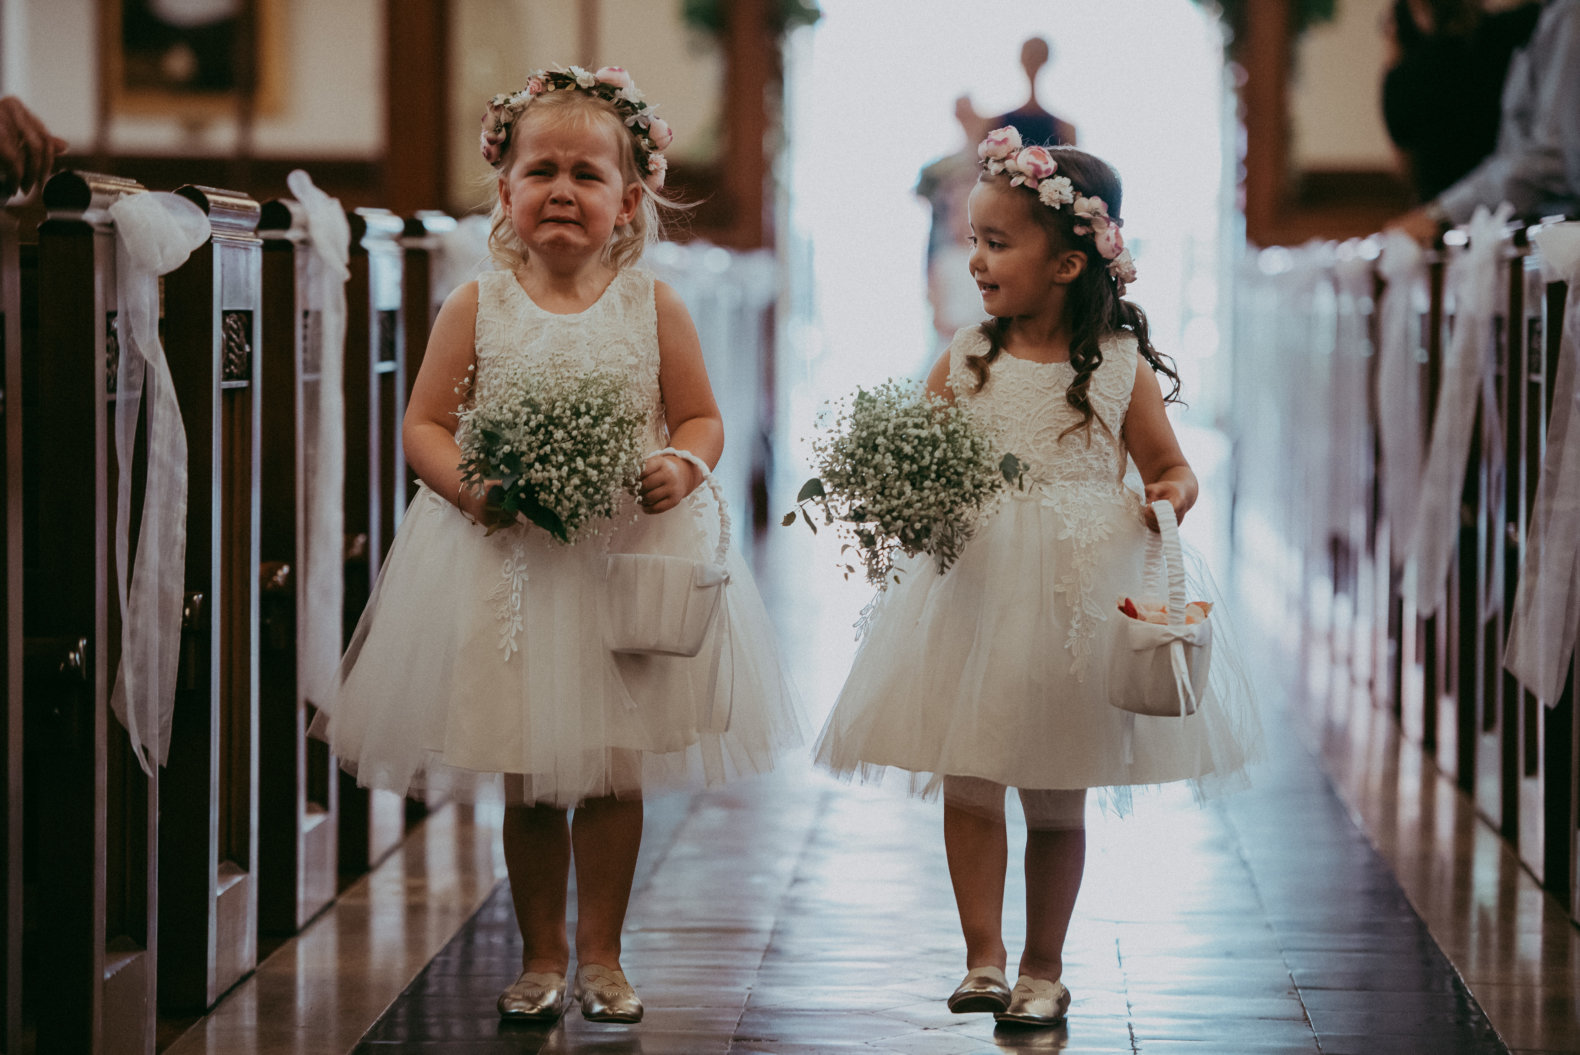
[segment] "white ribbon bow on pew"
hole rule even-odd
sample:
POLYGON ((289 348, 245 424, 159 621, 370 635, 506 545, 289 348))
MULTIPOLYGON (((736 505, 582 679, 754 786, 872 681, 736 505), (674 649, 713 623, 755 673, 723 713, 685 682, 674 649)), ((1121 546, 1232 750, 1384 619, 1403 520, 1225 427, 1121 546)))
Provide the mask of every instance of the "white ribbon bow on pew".
POLYGON ((308 361, 318 364, 319 375, 314 397, 302 408, 306 434, 310 438, 304 474, 306 548, 305 566, 298 578, 305 602, 298 638, 299 691, 321 706, 335 689, 341 647, 344 574, 344 474, 345 466, 343 370, 347 312, 345 284, 349 276, 350 227, 340 202, 316 187, 305 170, 291 171, 287 185, 306 215, 308 237, 313 250, 308 260, 308 311, 317 313, 320 324, 309 332, 318 347, 306 350, 308 361))
POLYGON ((1381 504, 1389 526, 1391 558, 1395 565, 1401 564, 1407 551, 1420 492, 1422 449, 1420 370, 1416 341, 1418 306, 1415 302, 1423 268, 1422 249, 1413 239, 1397 231, 1382 234, 1383 245, 1378 267, 1386 283, 1379 307, 1380 317, 1379 354, 1376 383, 1381 504))
MULTIPOLYGON (((1422 617, 1433 615, 1445 599, 1449 567, 1455 551, 1461 521, 1459 509, 1479 399, 1483 438, 1494 446, 1483 454, 1491 466, 1503 465, 1501 415, 1495 390, 1492 339, 1493 308, 1499 286, 1503 231, 1514 210, 1505 202, 1495 214, 1480 205, 1468 225, 1469 247, 1451 263, 1447 283, 1455 298, 1454 323, 1442 369, 1442 382, 1410 538, 1403 588, 1422 617)), ((1500 480, 1492 490, 1501 490, 1500 480)))
POLYGON ((1531 692, 1553 707, 1559 700, 1580 627, 1580 362, 1580 221, 1553 225, 1537 232, 1534 237, 1542 257, 1544 279, 1568 282, 1564 327, 1553 391, 1552 412, 1505 655, 1505 667, 1531 692))
POLYGON ((119 363, 114 427, 118 477, 114 575, 122 620, 121 654, 111 701, 113 711, 127 729, 134 753, 146 774, 167 761, 180 643, 184 591, 188 464, 184 425, 158 331, 160 311, 158 277, 180 266, 211 234, 208 218, 196 204, 174 194, 150 192, 124 196, 108 209, 116 231, 119 363), (135 566, 129 569, 132 469, 140 411, 146 400, 146 470, 135 566))

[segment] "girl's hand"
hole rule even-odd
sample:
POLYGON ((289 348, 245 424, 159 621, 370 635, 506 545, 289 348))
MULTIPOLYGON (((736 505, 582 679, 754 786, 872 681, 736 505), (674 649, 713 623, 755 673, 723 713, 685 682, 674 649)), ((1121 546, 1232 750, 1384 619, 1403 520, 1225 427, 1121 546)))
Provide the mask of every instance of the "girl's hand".
POLYGON ((1185 489, 1180 483, 1170 480, 1163 480, 1144 486, 1143 516, 1147 525, 1153 532, 1161 531, 1155 511, 1150 507, 1153 502, 1161 500, 1167 501, 1173 506, 1177 521, 1182 523, 1190 505, 1185 489))
POLYGON ((474 523, 491 529, 506 522, 503 509, 492 499, 497 499, 496 491, 500 485, 499 480, 488 480, 484 486, 482 491, 478 491, 467 485, 462 484, 458 497, 457 506, 466 517, 474 523))
POLYGON ((700 472, 688 462, 674 455, 660 455, 646 460, 639 485, 639 500, 642 510, 649 514, 661 513, 673 508, 701 483, 700 472))

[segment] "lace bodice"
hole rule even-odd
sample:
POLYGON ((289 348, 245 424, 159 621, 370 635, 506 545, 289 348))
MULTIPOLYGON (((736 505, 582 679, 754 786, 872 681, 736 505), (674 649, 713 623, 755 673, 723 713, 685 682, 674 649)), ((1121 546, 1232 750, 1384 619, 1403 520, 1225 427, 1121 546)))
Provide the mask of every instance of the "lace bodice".
POLYGON ((1137 349, 1134 337, 1127 334, 1108 338, 1102 345, 1104 358, 1089 382, 1089 398, 1096 415, 1089 430, 1079 429, 1060 438, 1072 425, 1081 425, 1082 415, 1066 401, 1066 392, 1075 372, 1069 362, 1039 363, 1001 353, 989 367, 988 380, 979 392, 966 357, 985 354, 990 344, 977 326, 960 330, 950 346, 950 382, 960 404, 969 409, 975 421, 992 436, 999 451, 1014 454, 1026 468, 1028 481, 1035 484, 1090 483, 1119 483, 1125 472, 1126 452, 1120 435, 1135 378, 1137 349))
POLYGON ((605 371, 627 379, 640 403, 648 408, 650 450, 665 446, 665 421, 659 386, 659 355, 653 278, 643 270, 625 269, 615 277, 598 301, 578 314, 556 314, 539 307, 525 292, 510 271, 497 270, 479 275, 479 301, 475 332, 476 365, 475 398, 488 399, 491 381, 490 365, 506 357, 524 357, 557 371, 576 372, 605 371))

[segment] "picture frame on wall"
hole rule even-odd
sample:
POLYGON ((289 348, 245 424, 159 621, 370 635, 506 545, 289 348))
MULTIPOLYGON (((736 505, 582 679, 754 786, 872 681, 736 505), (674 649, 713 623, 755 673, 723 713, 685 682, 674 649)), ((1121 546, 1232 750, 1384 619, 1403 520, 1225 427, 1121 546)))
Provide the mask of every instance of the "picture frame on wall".
POLYGON ((281 108, 285 78, 282 24, 285 0, 99 0, 101 67, 108 106, 112 113, 159 114, 195 119, 235 115, 249 102, 252 114, 272 114, 281 108))

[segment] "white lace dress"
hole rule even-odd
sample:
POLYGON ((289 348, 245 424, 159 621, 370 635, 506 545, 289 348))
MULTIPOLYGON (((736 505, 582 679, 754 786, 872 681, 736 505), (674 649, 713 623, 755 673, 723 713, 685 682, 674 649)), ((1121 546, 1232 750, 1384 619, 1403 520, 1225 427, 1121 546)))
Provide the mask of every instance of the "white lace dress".
POLYGON ((1061 438, 1082 416, 1064 398, 1075 371, 1068 363, 1037 363, 999 354, 980 392, 964 360, 989 349, 986 338, 976 326, 960 331, 950 346, 950 381, 958 399, 1004 450, 1027 465, 1027 488, 1004 495, 984 515, 960 559, 942 576, 927 556, 904 561, 900 581, 881 593, 865 621, 861 647, 815 751, 820 763, 843 775, 876 781, 890 768, 907 771, 912 791, 930 795, 945 775, 975 777, 1025 789, 1113 788, 1232 773, 1242 768, 1260 730, 1247 693, 1228 691, 1237 664, 1215 644, 1213 693, 1190 719, 1132 717, 1107 703, 1109 650, 1124 617, 1116 609, 1121 596, 1150 596, 1147 556, 1159 547, 1142 519, 1140 497, 1121 482, 1128 459, 1120 435, 1139 359, 1133 336, 1111 338, 1089 383, 1090 405, 1104 424, 1061 438))
MULTIPOLYGON (((339 692, 315 726, 362 785, 415 794, 441 790, 468 800, 503 796, 505 801, 568 805, 608 794, 632 797, 670 788, 704 785, 771 768, 776 754, 803 741, 802 719, 780 664, 772 628, 748 569, 736 553, 729 554, 730 583, 710 640, 696 659, 616 655, 604 648, 605 595, 603 590, 605 542, 597 536, 566 547, 535 527, 515 526, 488 536, 449 502, 422 485, 407 512, 344 658, 339 692)), ((481 275, 476 330, 476 393, 485 399, 495 363, 523 355, 565 371, 611 370, 628 379, 650 411, 650 448, 665 447, 653 279, 641 270, 620 273, 597 302, 579 314, 551 314, 534 303, 508 271, 481 275)), ((707 557, 716 543, 717 512, 704 487, 674 510, 642 516, 631 502, 617 519, 608 550, 707 557)))

